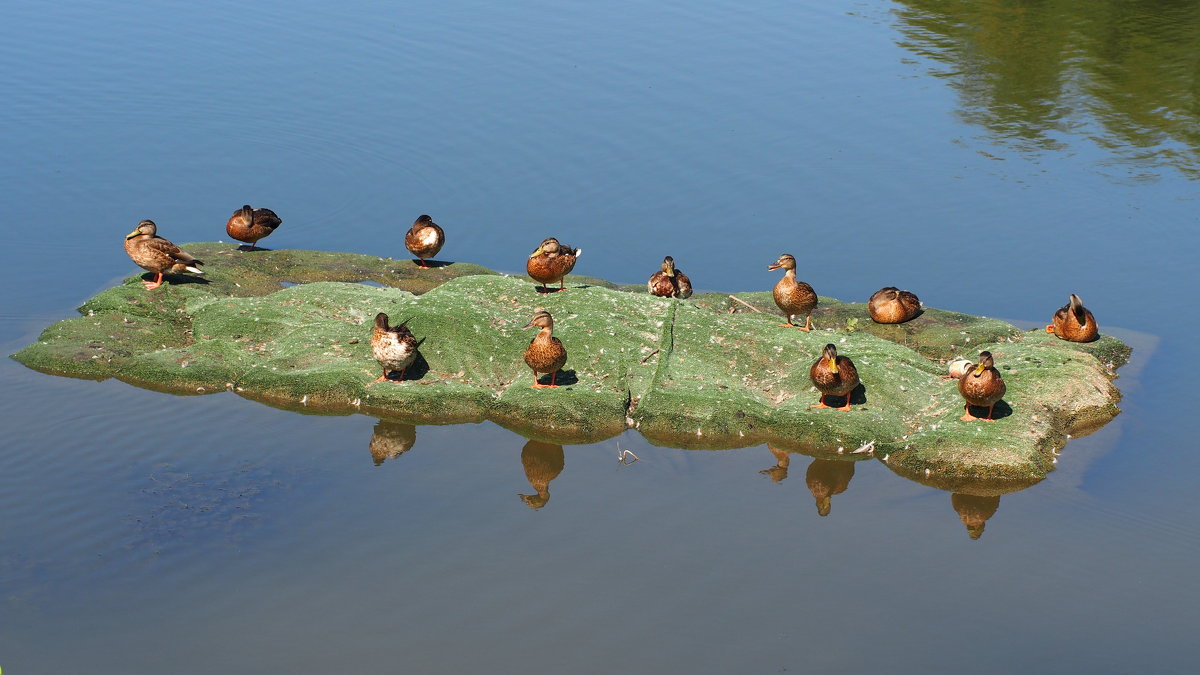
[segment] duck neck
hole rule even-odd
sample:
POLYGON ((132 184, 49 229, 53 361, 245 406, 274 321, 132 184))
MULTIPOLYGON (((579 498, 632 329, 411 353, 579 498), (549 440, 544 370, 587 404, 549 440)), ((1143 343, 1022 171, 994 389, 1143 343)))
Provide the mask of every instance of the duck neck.
POLYGON ((550 341, 552 337, 553 329, 551 326, 542 327, 536 337, 537 341, 543 342, 550 341))
POLYGON ((796 278, 796 271, 794 267, 792 268, 788 268, 785 273, 785 278, 794 281, 796 278))

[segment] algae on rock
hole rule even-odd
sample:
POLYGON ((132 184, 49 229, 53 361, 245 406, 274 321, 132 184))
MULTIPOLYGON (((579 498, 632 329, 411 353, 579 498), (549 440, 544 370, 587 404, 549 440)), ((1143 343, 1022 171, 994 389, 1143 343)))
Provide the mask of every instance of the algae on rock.
POLYGON ((606 439, 633 425, 652 442, 679 447, 740 447, 769 441, 777 447, 820 447, 847 452, 874 441, 875 454, 897 469, 1016 482, 1039 478, 1050 469, 1049 454, 1074 428, 1095 427, 1115 415, 1119 392, 1112 386, 1113 370, 1127 360, 1129 348, 1109 336, 1089 345, 1069 344, 1043 332, 1023 332, 1004 322, 929 308, 906 325, 871 323, 865 305, 822 298, 811 334, 780 326, 769 292, 737 294, 742 303, 711 292, 682 301, 617 290, 601 280, 568 276, 566 292, 541 294, 530 281, 459 263, 418 271, 414 263, 359 255, 300 251, 240 252, 213 244, 191 244, 187 250, 212 261, 202 278, 168 277, 168 285, 146 293, 135 276, 84 303, 80 317, 56 323, 14 357, 27 366, 48 373, 95 379, 114 377, 144 387, 184 394, 230 391, 274 405, 316 412, 372 414, 413 424, 491 420, 533 438, 557 443, 606 439), (995 423, 958 421, 963 403, 940 361, 983 349, 992 351, 1009 387, 995 423), (369 346, 371 320, 380 310, 407 324, 422 343, 407 381, 373 383, 378 371, 369 346), (531 335, 520 330, 538 307, 550 312, 569 356, 557 390, 535 390, 521 355, 531 335), (851 412, 809 409, 818 400, 807 370, 829 341, 856 362, 863 385, 852 397, 851 412))

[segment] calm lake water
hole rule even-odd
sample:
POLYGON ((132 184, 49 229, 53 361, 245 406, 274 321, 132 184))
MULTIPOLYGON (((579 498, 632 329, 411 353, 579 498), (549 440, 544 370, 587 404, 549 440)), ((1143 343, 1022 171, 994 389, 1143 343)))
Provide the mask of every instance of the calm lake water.
POLYGON ((778 277, 764 268, 785 250, 801 259, 801 274, 826 295, 860 301, 884 284, 911 288, 930 306, 1042 323, 1076 291, 1107 329, 1136 345, 1135 362, 1121 371, 1122 415, 1098 433, 1069 443, 1047 481, 997 500, 968 499, 899 478, 874 459, 846 468, 795 454, 785 477, 767 446, 711 452, 656 448, 630 432, 618 440, 642 461, 618 465, 616 440, 589 446, 543 446, 490 424, 412 429, 367 418, 299 416, 232 396, 172 397, 123 385, 53 378, 1 361, 0 667, 7 673, 254 672, 1193 672, 1200 605, 1195 396, 1197 252, 1200 6, 1193 2, 682 2, 332 3, 12 2, 0 10, 0 174, 7 245, 0 253, 0 345, 11 354, 96 292, 135 272, 119 241, 143 217, 176 242, 222 239, 227 216, 244 202, 276 209, 285 223, 266 245, 401 255, 403 231, 418 213, 430 213, 449 233, 442 257, 514 272, 540 239, 551 234, 587 250, 576 271, 620 282, 643 281, 669 253, 703 290, 766 290, 778 277), (819 517, 813 492, 834 492, 828 517, 819 517), (985 532, 973 540, 965 523, 987 517, 985 532))

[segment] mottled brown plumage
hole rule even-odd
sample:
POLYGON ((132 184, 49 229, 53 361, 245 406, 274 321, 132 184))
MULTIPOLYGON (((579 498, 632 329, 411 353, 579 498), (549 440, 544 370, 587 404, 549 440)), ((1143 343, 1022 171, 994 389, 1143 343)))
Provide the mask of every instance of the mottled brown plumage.
POLYGON ((999 372, 994 366, 993 356, 988 350, 980 353, 979 362, 958 379, 958 389, 966 403, 964 416, 960 417, 964 421, 983 419, 987 421, 995 421, 993 417, 994 406, 1005 394, 1006 386, 999 372), (978 418, 970 414, 970 406, 988 407, 988 417, 978 418))
POLYGON ((570 273, 583 250, 560 244, 556 238, 551 237, 544 240, 534 252, 527 258, 527 274, 542 285, 546 292, 551 292, 547 285, 558 281, 560 285, 560 290, 564 290, 563 278, 570 273))
POLYGON ((420 215, 405 236, 405 246, 412 254, 418 258, 420 267, 427 268, 424 260, 436 256, 445 243, 445 235, 443 229, 434 222, 429 215, 420 215))
POLYGON ((1096 340, 1099 334, 1097 324, 1091 312, 1085 308, 1079 296, 1071 293, 1068 304, 1057 310, 1052 319, 1052 323, 1046 326, 1046 331, 1054 334, 1061 339, 1074 342, 1088 342, 1096 340))
POLYGON ((921 311, 921 303, 916 295, 906 290, 901 290, 895 287, 885 287, 873 294, 868 303, 868 310, 871 317, 875 322, 885 324, 895 324, 907 321, 915 317, 921 311))
POLYGON ((791 254, 782 254, 776 262, 768 266, 768 270, 786 269, 785 276, 774 286, 773 293, 775 303, 784 313, 787 318, 787 323, 782 325, 797 327, 806 332, 811 330, 811 313, 818 303, 818 297, 810 285, 796 279, 796 260, 791 254), (804 326, 794 326, 793 317, 798 315, 804 315, 806 320, 804 326))
POLYGON ((647 286, 649 292, 653 295, 661 297, 673 297, 685 299, 691 296, 692 288, 689 277, 674 266, 674 259, 670 256, 665 256, 660 271, 656 272, 649 278, 647 286))
POLYGON ((389 380, 389 373, 399 370, 401 382, 404 378, 404 371, 416 360, 418 342, 405 323, 389 328, 389 316, 385 313, 379 313, 375 318, 371 339, 371 345, 374 356, 382 368, 383 373, 375 382, 389 380))
POLYGON ((406 424, 384 420, 379 420, 374 428, 369 448, 375 466, 381 466, 386 460, 395 458, 412 448, 415 444, 416 432, 414 425, 406 424))
POLYGON ((204 263, 183 251, 176 245, 164 238, 157 236, 156 224, 150 220, 142 220, 135 229, 125 236, 124 247, 126 252, 137 265, 156 274, 154 281, 142 281, 148 291, 154 289, 162 285, 164 272, 171 272, 175 273, 189 271, 198 274, 204 274, 198 267, 204 263))
POLYGON ((558 386, 555 382, 557 373, 565 364, 567 360, 567 352, 559 339, 553 336, 553 318, 548 312, 538 311, 524 328, 540 327, 540 329, 524 353, 524 360, 534 373, 534 381, 533 388, 549 388, 558 386), (538 379, 539 373, 551 373, 551 383, 547 385, 539 384, 538 379))
POLYGON ((816 458, 809 466, 806 472, 806 482, 815 500, 818 514, 823 517, 828 515, 831 510, 831 497, 845 491, 854 475, 856 462, 850 461, 839 461, 816 458))
POLYGON ((852 360, 844 356, 839 356, 835 345, 827 344, 824 348, 822 354, 810 367, 810 379, 821 393, 820 403, 810 408, 830 408, 825 402, 825 396, 844 397, 845 401, 843 406, 836 409, 849 412, 851 392, 861 383, 855 366, 852 360))
POLYGON ((234 212, 227 222, 226 229, 228 235, 235 239, 249 244, 249 250, 254 250, 258 241, 270 235, 283 222, 272 210, 265 208, 254 209, 249 205, 245 205, 234 212))

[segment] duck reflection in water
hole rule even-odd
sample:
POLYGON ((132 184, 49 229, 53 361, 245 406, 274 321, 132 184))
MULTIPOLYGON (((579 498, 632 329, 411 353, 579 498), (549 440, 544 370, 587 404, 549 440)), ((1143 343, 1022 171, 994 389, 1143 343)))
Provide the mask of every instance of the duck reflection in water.
POLYGON ((564 467, 565 461, 563 449, 561 445, 529 440, 522 449, 521 460, 528 481, 536 494, 522 494, 518 495, 526 505, 535 510, 542 508, 548 502, 550 495, 548 488, 550 482, 560 474, 564 467))
POLYGON ((414 425, 404 424, 380 419, 375 426, 370 443, 370 450, 375 466, 380 466, 386 460, 395 458, 412 448, 415 443, 416 434, 414 425))
POLYGON ((959 515, 960 519, 965 526, 971 539, 979 539, 983 533, 986 523, 997 511, 1001 496, 979 496, 957 493, 953 493, 951 497, 952 506, 959 515))
POLYGON ((816 458, 809 466, 806 473, 806 482, 816 501, 817 511, 819 515, 823 517, 829 515, 831 508, 831 496, 845 492, 855 472, 855 461, 839 461, 816 458))
POLYGON ((788 468, 790 464, 790 458, 791 454, 785 450, 778 449, 767 443, 767 447, 776 459, 776 465, 760 471, 760 473, 767 475, 773 482, 780 482, 786 479, 788 475, 788 468))

